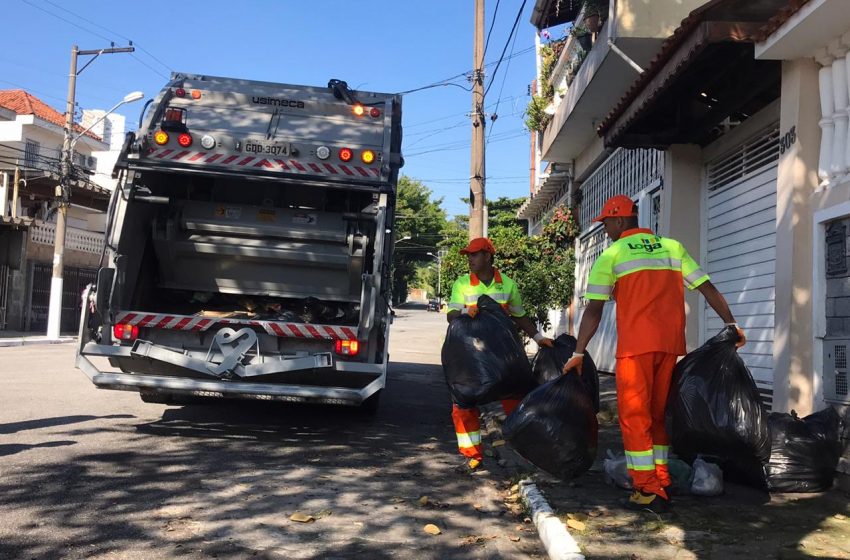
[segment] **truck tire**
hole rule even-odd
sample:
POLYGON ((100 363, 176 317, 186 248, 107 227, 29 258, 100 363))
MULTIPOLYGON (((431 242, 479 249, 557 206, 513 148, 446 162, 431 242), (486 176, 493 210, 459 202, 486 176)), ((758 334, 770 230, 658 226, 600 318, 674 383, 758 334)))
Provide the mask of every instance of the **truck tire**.
POLYGON ((373 415, 377 413, 379 407, 382 390, 379 390, 373 394, 365 400, 359 405, 359 409, 361 413, 369 415, 373 415))

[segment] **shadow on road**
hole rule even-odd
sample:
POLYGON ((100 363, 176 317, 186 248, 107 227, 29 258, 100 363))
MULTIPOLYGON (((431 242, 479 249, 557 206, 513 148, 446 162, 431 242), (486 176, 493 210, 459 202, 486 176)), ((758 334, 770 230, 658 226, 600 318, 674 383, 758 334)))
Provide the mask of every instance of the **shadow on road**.
POLYGON ((121 414, 115 414, 113 415, 100 416, 88 415, 77 415, 35 419, 26 421, 0 424, 0 434, 11 434, 27 430, 38 429, 79 423, 102 419, 118 419, 133 418, 133 415, 121 414))

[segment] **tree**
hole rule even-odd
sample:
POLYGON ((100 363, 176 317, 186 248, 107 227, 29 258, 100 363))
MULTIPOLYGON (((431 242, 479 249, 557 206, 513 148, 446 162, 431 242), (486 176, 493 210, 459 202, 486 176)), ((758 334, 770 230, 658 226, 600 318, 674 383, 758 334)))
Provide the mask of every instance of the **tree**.
POLYGON ((436 254, 438 243, 441 239, 447 222, 445 210, 441 206, 443 198, 432 199, 433 193, 423 182, 403 175, 399 180, 397 189, 396 218, 394 233, 397 243, 393 259, 392 282, 393 303, 397 304, 405 300, 409 286, 416 282, 417 270, 429 264, 433 259, 427 255, 428 251, 436 254), (406 237, 411 238, 397 242, 406 237))

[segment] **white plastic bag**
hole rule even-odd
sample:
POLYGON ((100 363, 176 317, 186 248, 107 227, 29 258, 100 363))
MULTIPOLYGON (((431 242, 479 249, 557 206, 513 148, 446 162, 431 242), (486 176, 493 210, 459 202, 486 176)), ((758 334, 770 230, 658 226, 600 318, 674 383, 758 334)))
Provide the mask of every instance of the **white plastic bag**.
POLYGON ((723 493, 723 474, 721 469, 717 464, 709 463, 698 457, 693 463, 693 480, 691 484, 691 492, 696 495, 707 496, 715 496, 723 493))
POLYGON ((625 455, 615 455, 609 448, 607 451, 608 458, 604 459, 603 465, 604 478, 607 484, 615 485, 621 488, 631 490, 633 487, 632 479, 628 473, 626 459, 625 455))

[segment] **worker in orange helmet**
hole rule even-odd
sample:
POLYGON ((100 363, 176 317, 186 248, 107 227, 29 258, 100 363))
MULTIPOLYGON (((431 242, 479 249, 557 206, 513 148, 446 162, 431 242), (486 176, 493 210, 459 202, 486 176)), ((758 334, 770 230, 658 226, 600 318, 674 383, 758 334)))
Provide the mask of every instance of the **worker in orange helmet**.
POLYGON ((623 504, 630 509, 664 512, 669 508, 669 497, 666 489, 671 483, 667 465, 670 440, 665 427, 665 409, 674 367, 679 356, 686 354, 685 331, 684 286, 701 292, 709 304, 726 324, 736 328, 739 336, 738 348, 746 342, 743 331, 738 327, 726 301, 680 242, 673 239, 656 236, 651 230, 638 227, 636 204, 628 196, 618 195, 607 200, 595 222, 601 222, 612 243, 596 260, 589 275, 585 297, 589 302, 581 319, 575 352, 562 369, 566 374, 574 370, 581 375, 585 349, 599 326, 605 300, 616 299, 617 336, 616 367, 617 404, 628 469, 635 489, 623 504))
MULTIPOLYGON (((497 250, 489 239, 481 237, 471 240, 466 247, 460 250, 460 254, 467 256, 470 273, 458 278, 453 285, 450 299, 447 305, 447 320, 451 322, 465 313, 474 317, 477 313, 477 303, 480 296, 487 295, 497 302, 519 327, 540 346, 553 347, 553 340, 542 335, 524 310, 519 292, 514 281, 494 267, 493 261, 497 250)), ((459 451, 465 458, 463 469, 470 472, 479 468, 483 459, 481 442, 479 408, 462 408, 453 402, 452 416, 457 438, 459 451)), ((501 401, 504 412, 509 415, 519 404, 520 399, 506 399, 501 401)))

